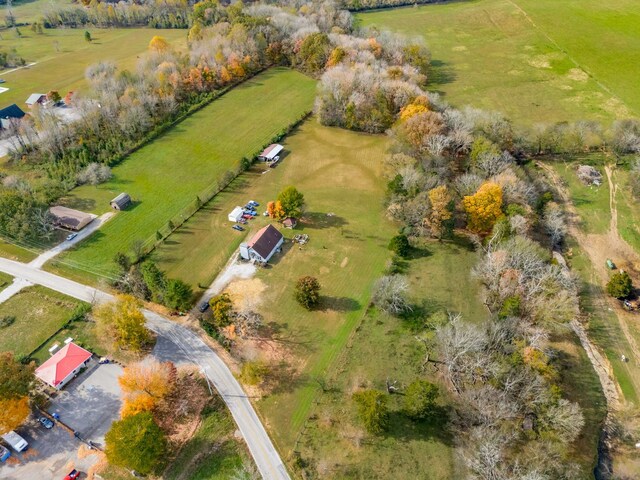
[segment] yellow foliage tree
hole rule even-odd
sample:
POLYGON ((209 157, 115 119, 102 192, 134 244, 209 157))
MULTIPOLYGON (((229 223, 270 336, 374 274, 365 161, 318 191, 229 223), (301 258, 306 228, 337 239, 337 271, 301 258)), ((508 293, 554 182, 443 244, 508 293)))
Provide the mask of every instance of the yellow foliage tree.
POLYGON ((0 435, 1 435, 15 429, 23 423, 30 413, 29 400, 27 396, 24 397, 4 399, 0 400, 0 435))
POLYGON ((400 116, 401 121, 407 120, 417 114, 429 111, 429 103, 427 97, 422 95, 415 98, 412 102, 401 109, 400 116))
POLYGON ((431 210, 425 221, 432 233, 436 238, 441 239, 444 231, 444 222, 452 218, 452 214, 449 208, 452 199, 446 186, 442 185, 433 189, 428 192, 428 196, 431 206, 431 210))
POLYGON ((232 77, 227 68, 223 66, 220 70, 220 80, 222 84, 226 84, 230 82, 232 78, 232 77))
POLYGON ((121 414, 122 418, 133 415, 143 412, 147 411, 151 411, 154 407, 156 403, 153 398, 146 394, 139 394, 130 396, 124 398, 121 414))
POLYGON ((133 363, 127 366, 118 380, 124 394, 124 405, 122 411, 122 416, 132 415, 144 411, 152 410, 158 402, 164 398, 175 388, 177 373, 175 365, 170 362, 161 363, 154 359, 146 359, 140 362, 133 363))
POLYGON ((170 45, 169 44, 164 37, 155 35, 151 40, 149 44, 149 48, 150 50, 154 50, 158 52, 163 52, 169 49, 170 45))
POLYGON ((149 332, 145 326, 145 319, 140 307, 139 301, 130 295, 119 295, 115 301, 100 305, 93 310, 93 316, 96 321, 99 333, 104 336, 113 340, 116 346, 139 351, 150 341, 151 337, 149 332))
POLYGON ((486 233, 490 232, 496 222, 502 215, 502 211, 503 195, 501 187, 497 184, 492 182, 485 182, 474 195, 463 197, 463 205, 468 217, 468 229, 477 233, 486 233))

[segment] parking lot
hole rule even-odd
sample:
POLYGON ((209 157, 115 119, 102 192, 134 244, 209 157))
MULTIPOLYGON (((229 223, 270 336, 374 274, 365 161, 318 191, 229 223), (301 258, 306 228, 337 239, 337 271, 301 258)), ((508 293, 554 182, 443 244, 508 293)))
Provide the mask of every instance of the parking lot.
POLYGON ((12 457, 0 467, 0 478, 7 480, 25 479, 30 480, 61 480, 73 467, 85 472, 98 461, 97 455, 78 457, 78 450, 84 443, 73 435, 72 431, 78 432, 81 438, 86 441, 90 440, 103 447, 105 434, 113 421, 117 419, 121 404, 120 391, 117 379, 122 372, 122 368, 114 364, 98 365, 96 361, 92 360, 87 370, 82 373, 53 399, 48 410, 49 414, 58 413, 62 422, 71 428, 71 432, 58 423, 49 431, 38 422, 36 416, 32 416, 26 424, 16 430, 29 444, 29 449, 21 454, 11 450, 12 457))

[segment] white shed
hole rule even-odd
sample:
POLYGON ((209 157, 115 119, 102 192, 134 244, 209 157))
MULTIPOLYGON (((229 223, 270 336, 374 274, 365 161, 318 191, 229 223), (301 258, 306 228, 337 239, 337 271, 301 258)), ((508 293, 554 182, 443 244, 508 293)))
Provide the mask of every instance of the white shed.
POLYGON ((277 156, 281 153, 284 147, 279 144, 270 144, 259 156, 261 159, 267 162, 273 162, 277 156))
POLYGON ((237 222, 242 218, 244 212, 243 211, 242 207, 238 206, 236 206, 231 213, 229 213, 228 217, 229 221, 238 223, 237 222))

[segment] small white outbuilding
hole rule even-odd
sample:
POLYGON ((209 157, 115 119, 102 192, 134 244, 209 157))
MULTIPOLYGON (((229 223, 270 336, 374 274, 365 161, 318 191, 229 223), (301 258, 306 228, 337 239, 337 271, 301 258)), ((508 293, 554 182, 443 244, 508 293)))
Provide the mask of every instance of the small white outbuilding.
POLYGON ((229 213, 228 217, 229 221, 236 223, 240 221, 241 218, 242 220, 243 212, 244 214, 242 207, 238 206, 236 206, 231 213, 229 213))
POLYGON ((282 151, 284 147, 279 144, 272 144, 265 148, 264 150, 259 156, 260 159, 267 162, 273 162, 276 158, 282 151))

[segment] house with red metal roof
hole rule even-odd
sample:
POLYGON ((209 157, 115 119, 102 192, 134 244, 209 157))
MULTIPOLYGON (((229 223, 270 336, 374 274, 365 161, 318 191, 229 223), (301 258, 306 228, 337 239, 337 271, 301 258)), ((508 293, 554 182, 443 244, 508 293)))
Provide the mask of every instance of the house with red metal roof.
POLYGON ((82 348, 71 342, 66 345, 35 370, 35 375, 46 384, 58 390, 64 387, 82 368, 86 366, 92 355, 90 352, 82 348))
POLYGON ((284 241, 283 235, 272 225, 268 225, 260 230, 253 236, 249 242, 240 244, 240 256, 246 260, 254 260, 260 262, 266 263, 282 245, 284 241))

